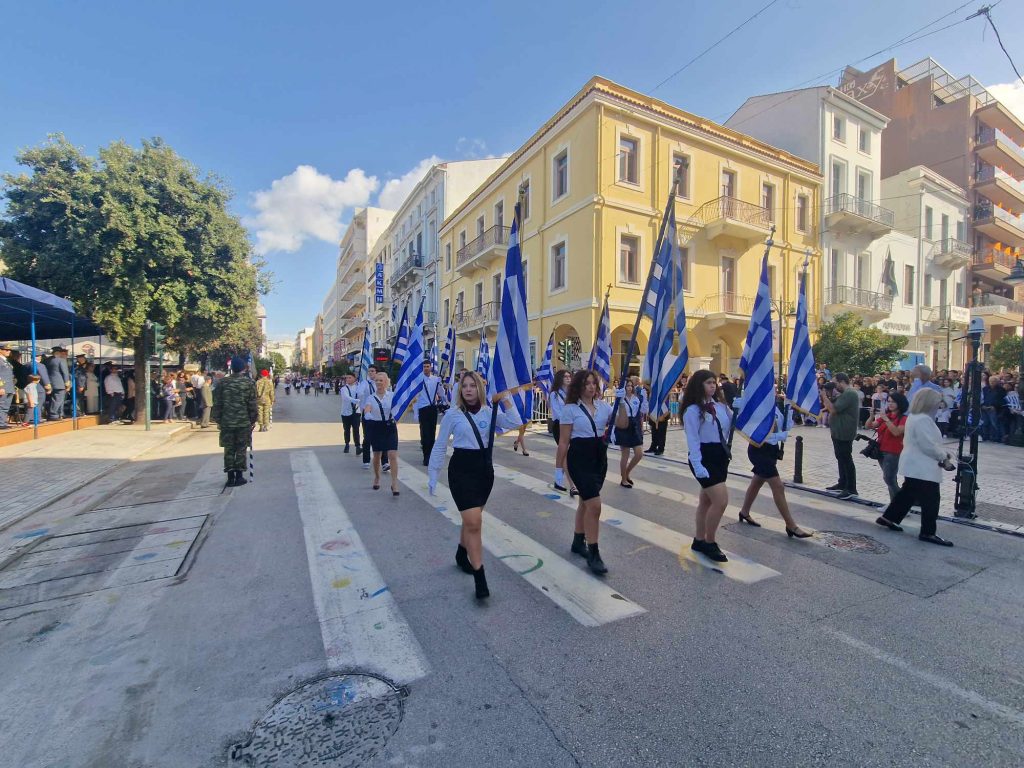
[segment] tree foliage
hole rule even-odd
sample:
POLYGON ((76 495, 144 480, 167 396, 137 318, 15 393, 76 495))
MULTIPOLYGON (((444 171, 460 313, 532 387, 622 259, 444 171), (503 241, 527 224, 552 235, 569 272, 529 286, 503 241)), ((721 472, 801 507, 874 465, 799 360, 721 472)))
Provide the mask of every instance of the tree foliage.
POLYGON ((199 170, 158 139, 143 142, 139 149, 117 141, 102 149, 94 160, 58 134, 40 146, 20 152, 17 159, 29 172, 3 176, 6 213, 0 224, 0 255, 13 278, 71 299, 79 310, 105 328, 110 336, 124 343, 132 341, 138 352, 146 319, 166 325, 168 347, 194 355, 226 346, 242 349, 257 347, 261 342, 256 310, 257 294, 267 289, 269 277, 252 257, 252 250, 242 223, 226 209, 231 195, 218 179, 200 177, 199 170))
POLYGON ((833 372, 843 371, 852 374, 873 374, 894 369, 901 356, 901 351, 907 343, 907 337, 889 335, 878 329, 864 327, 861 319, 853 313, 844 313, 820 326, 818 340, 813 346, 815 361, 824 363, 833 372))
POLYGON ((991 346, 986 360, 988 369, 996 371, 1004 369, 1011 370, 1018 368, 1021 364, 1022 344, 1022 337, 1011 334, 1004 334, 991 346))

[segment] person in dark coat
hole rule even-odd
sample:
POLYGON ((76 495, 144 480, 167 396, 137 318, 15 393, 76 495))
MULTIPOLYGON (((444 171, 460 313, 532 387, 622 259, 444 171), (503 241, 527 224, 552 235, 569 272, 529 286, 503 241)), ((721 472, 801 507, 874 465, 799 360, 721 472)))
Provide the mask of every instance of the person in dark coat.
POLYGON ((243 474, 246 467, 246 456, 258 415, 258 404, 255 384, 246 372, 247 363, 244 358, 237 356, 231 360, 232 375, 222 380, 213 392, 212 418, 217 422, 220 432, 219 444, 224 450, 224 470, 228 475, 227 487, 244 485, 247 481, 243 474))
POLYGON ((54 346, 51 351, 51 355, 45 363, 49 376, 51 387, 49 410, 47 419, 53 421, 63 419, 64 404, 67 392, 72 384, 66 356, 68 350, 59 346, 54 346))

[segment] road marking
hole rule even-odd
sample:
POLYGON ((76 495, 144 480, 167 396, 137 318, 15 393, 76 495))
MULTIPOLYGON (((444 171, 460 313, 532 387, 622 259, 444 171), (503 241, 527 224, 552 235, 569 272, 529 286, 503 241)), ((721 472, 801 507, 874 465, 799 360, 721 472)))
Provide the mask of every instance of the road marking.
POLYGON ((357 533, 314 453, 308 450, 293 451, 290 456, 299 510, 302 521, 312 588, 329 669, 357 668, 369 670, 402 684, 424 677, 430 669, 423 651, 357 533))
POLYGON ((933 686, 938 689, 987 711, 1019 727, 1024 727, 1024 712, 988 699, 973 691, 963 688, 949 680, 929 672, 917 668, 902 659, 835 629, 823 627, 823 631, 844 643, 868 655, 881 662, 896 668, 933 686))
MULTIPOLYGON (((583 625, 593 627, 645 613, 645 609, 627 599, 600 580, 568 562, 555 553, 494 516, 488 516, 483 526, 483 545, 486 550, 522 576, 527 581, 583 625)), ((434 497, 429 495, 427 476, 415 467, 403 466, 402 471, 402 482, 453 524, 461 527, 461 517, 448 489, 439 483, 434 497)))
MULTIPOLYGON (((681 564, 685 561, 722 574, 732 580, 749 584, 780 575, 778 571, 728 551, 729 563, 718 563, 697 554, 691 549, 692 537, 603 503, 601 522, 677 555, 681 564)), ((495 463, 495 476, 543 496, 575 511, 577 500, 553 490, 546 482, 523 474, 519 470, 495 463)))

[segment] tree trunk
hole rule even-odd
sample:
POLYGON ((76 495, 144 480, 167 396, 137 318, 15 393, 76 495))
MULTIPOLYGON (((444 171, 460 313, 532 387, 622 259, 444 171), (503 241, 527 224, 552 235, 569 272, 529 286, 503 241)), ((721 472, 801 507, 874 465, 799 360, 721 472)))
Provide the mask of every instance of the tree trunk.
POLYGON ((149 383, 145 377, 146 346, 144 336, 135 336, 132 341, 134 352, 134 369, 136 398, 135 403, 135 417, 136 423, 144 423, 146 402, 149 395, 149 383))

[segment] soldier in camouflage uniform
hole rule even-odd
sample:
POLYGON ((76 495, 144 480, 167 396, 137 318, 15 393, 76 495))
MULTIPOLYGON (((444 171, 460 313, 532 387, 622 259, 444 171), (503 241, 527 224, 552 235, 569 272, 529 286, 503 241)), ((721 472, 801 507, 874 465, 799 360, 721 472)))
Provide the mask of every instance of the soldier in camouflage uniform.
POLYGON ((275 399, 275 390, 273 382, 270 378, 268 369, 261 370, 260 377, 256 383, 256 391, 258 403, 258 417, 259 431, 264 432, 268 431, 269 423, 275 399))
POLYGON ((244 476, 247 449, 250 444, 252 430, 257 420, 257 397, 255 383, 245 374, 246 360, 240 357, 234 357, 231 362, 232 376, 222 379, 214 391, 214 399, 211 416, 219 426, 219 445, 224 448, 224 468, 228 476, 227 486, 239 486, 247 482, 244 476))

